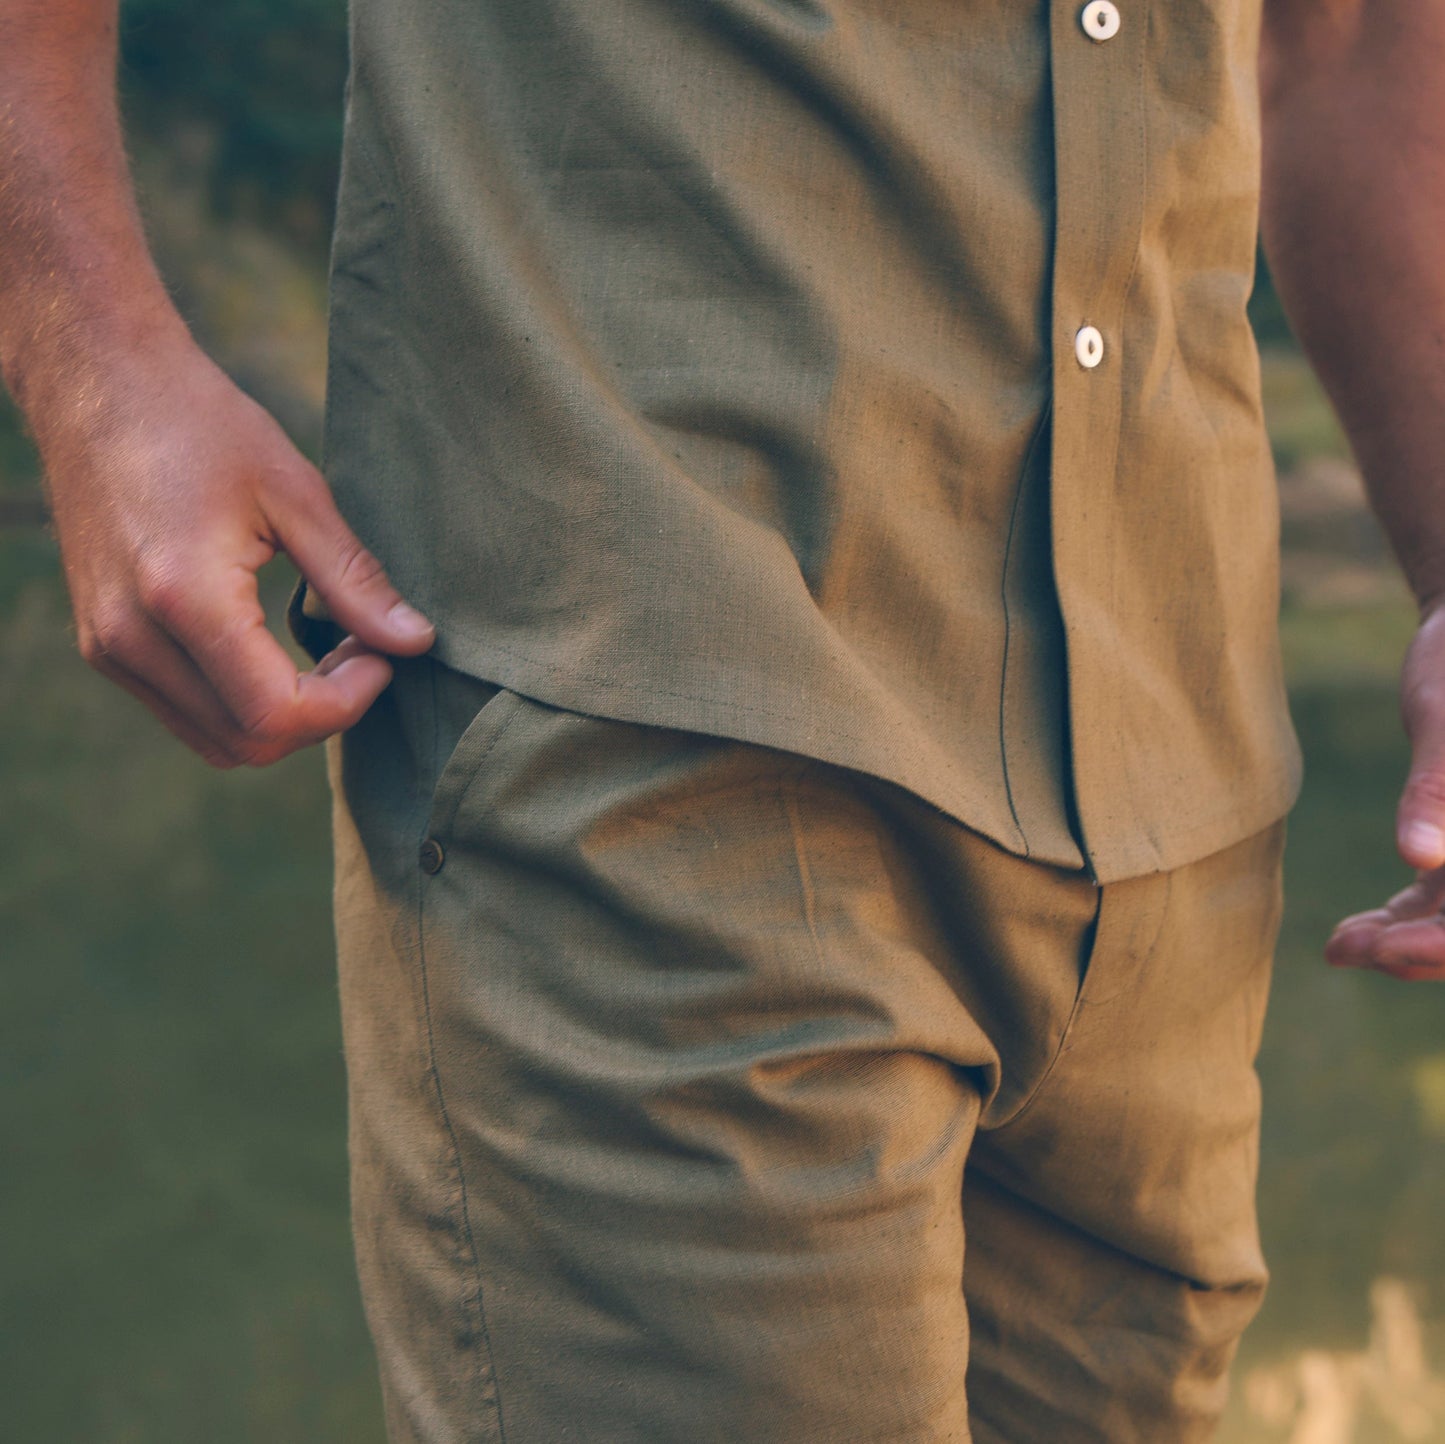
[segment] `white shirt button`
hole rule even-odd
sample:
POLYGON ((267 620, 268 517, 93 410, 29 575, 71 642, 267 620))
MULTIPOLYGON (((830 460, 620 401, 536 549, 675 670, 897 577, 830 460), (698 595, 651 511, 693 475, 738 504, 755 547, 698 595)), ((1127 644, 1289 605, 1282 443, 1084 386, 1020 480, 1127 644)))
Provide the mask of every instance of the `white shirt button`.
POLYGON ((1093 0, 1083 10, 1081 16, 1081 24, 1084 31, 1094 42, 1102 42, 1110 40, 1118 33, 1121 23, 1120 13, 1116 5, 1109 0, 1093 0))
POLYGON ((1104 342, 1101 332, 1093 326, 1084 326, 1075 335, 1075 355, 1080 365, 1086 369, 1093 369, 1099 365, 1104 356, 1104 342))

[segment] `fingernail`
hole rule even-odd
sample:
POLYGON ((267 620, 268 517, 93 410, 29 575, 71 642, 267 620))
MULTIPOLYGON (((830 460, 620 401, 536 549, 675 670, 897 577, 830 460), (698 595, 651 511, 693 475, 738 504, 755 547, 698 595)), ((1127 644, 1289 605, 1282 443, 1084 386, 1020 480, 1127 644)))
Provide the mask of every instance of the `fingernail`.
POLYGON ((415 635, 425 634, 432 630, 432 624, 418 611, 405 602, 399 602, 390 611, 388 621, 398 631, 415 635))

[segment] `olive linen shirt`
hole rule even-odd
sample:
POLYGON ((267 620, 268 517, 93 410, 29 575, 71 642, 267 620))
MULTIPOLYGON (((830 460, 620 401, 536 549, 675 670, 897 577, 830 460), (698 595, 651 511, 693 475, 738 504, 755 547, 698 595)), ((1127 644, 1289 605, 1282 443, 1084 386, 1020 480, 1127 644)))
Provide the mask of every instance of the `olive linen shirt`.
POLYGON ((352 76, 334 256, 326 469, 345 512, 404 593, 436 621, 441 661, 564 709, 745 739, 864 771, 903 786, 1010 850, 1111 880, 1179 866, 1262 829, 1292 802, 1299 769, 1277 659, 1277 506, 1246 307, 1255 256, 1259 154, 1255 68, 1260 0, 996 0, 352 0, 352 76))

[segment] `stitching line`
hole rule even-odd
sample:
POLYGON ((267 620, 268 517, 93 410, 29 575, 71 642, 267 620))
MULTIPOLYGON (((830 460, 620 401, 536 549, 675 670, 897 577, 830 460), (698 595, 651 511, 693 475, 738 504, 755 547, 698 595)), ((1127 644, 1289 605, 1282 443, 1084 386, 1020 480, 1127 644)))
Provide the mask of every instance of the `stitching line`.
MULTIPOLYGON (((432 1089, 451 1150, 451 1164, 457 1183, 462 1231, 473 1280, 472 1304, 485 1360, 485 1371, 479 1358, 477 1362, 477 1382, 484 1399, 490 1391, 490 1401, 495 1412, 498 1441, 507 1444, 500 1384, 496 1369, 487 1321, 479 1256, 470 1220, 469 1196, 458 1136, 447 1105, 437 1060, 424 927, 426 887, 419 879, 416 890, 416 919, 419 972, 427 1047, 428 1069, 432 1089)), ((431 686, 433 734, 433 764, 436 757, 438 718, 436 681, 437 671, 434 663, 431 673, 431 686)), ((512 722, 510 717, 479 759, 478 766, 484 760, 512 722)), ((448 818, 453 819, 461 801, 460 795, 448 818)))
POLYGON ((498 1439, 504 1444, 506 1439, 502 1402, 486 1317, 479 1257, 470 1221, 469 1197, 458 1137, 448 1110, 437 1064, 428 975, 425 960, 425 947, 421 924, 424 906, 419 888, 418 893, 418 946, 423 1009, 427 1037, 429 1073, 439 1112, 451 1147, 453 1171, 457 1180, 462 1229, 473 1278, 472 1303, 485 1356, 486 1370, 485 1375, 478 1360, 478 1382, 485 1397, 486 1374, 490 1374, 491 1399, 496 1415, 498 1439))

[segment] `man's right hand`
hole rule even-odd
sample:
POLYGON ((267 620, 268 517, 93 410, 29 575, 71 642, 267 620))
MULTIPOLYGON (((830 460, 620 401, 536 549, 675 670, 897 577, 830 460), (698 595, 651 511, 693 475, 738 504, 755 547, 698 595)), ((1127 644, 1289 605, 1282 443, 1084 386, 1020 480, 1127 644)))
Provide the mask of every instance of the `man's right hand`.
POLYGON ((72 408, 65 427, 49 427, 44 449, 52 507, 82 653, 90 664, 140 699, 173 733, 215 766, 263 765, 354 724, 388 683, 392 670, 384 654, 420 655, 435 641, 432 625, 405 603, 341 517, 319 472, 296 450, 273 420, 186 338, 147 350, 127 363, 112 389, 105 383, 72 408), (266 627, 256 572, 279 551, 285 551, 349 636, 311 671, 302 674, 266 627))
POLYGON ((130 185, 115 96, 118 0, 0 0, 0 367, 40 445, 82 652, 90 663, 138 697, 179 737, 215 765, 264 764, 354 724, 386 685, 392 669, 384 654, 419 655, 435 641, 432 626, 403 602, 337 512, 325 482, 274 423, 195 346, 155 271, 130 185), (285 551, 349 636, 313 670, 302 675, 266 627, 255 574, 277 551, 285 551))

